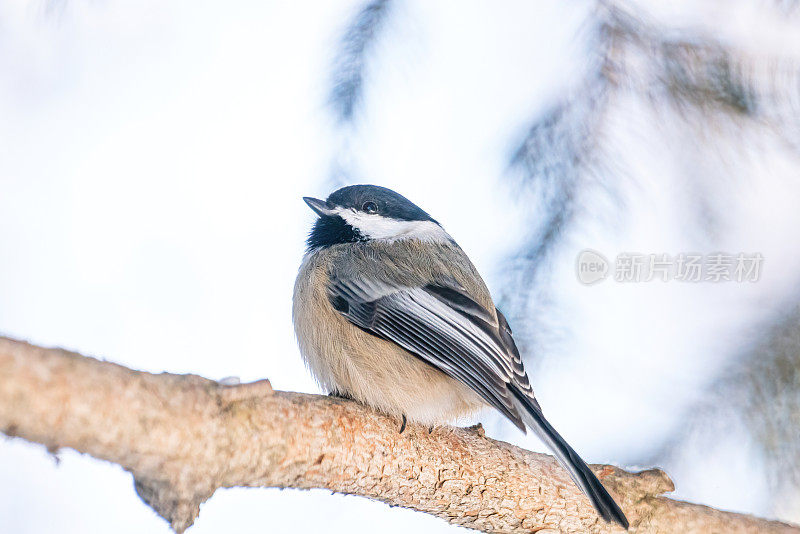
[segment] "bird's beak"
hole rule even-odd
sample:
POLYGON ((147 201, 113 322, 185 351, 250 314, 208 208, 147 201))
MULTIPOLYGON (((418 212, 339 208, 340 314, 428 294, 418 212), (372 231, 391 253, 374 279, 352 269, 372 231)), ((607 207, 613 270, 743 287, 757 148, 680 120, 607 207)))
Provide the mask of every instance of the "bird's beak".
POLYGON ((326 201, 318 199, 311 197, 303 197, 303 199, 308 206, 316 213, 321 217, 326 216, 331 216, 336 214, 336 213, 330 204, 326 201))

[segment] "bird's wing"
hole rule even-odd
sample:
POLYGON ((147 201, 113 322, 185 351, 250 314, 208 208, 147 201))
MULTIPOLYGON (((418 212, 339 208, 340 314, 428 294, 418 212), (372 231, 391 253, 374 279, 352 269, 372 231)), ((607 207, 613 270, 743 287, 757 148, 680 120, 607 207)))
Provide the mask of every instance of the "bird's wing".
POLYGON ((519 408, 519 395, 524 396, 538 408, 521 360, 504 317, 498 311, 497 319, 487 310, 472 299, 455 281, 419 286, 407 286, 362 276, 345 278, 332 276, 329 286, 329 297, 334 307, 353 324, 373 334, 396 343, 438 369, 474 390, 489 404, 497 409, 524 431, 525 427, 519 408))

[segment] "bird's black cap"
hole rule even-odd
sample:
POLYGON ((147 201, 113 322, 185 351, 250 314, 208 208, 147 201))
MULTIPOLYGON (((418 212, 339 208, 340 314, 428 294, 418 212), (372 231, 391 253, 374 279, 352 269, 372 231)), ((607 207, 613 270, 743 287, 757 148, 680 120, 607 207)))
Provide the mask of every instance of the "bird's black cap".
POLYGON ((338 206, 360 210, 368 201, 376 204, 378 214, 388 218, 410 221, 435 221, 427 213, 405 197, 390 189, 374 185, 354 185, 341 188, 330 194, 327 200, 328 205, 338 206))

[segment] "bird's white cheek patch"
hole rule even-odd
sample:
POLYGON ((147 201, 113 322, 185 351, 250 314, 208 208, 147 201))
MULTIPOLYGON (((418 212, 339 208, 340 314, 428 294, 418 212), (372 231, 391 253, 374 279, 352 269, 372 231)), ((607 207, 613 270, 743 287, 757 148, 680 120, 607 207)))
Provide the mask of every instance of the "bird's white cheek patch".
POLYGON ((373 239, 394 239, 413 238, 425 241, 451 241, 450 237, 440 225, 430 221, 406 221, 389 218, 374 214, 366 214, 346 209, 342 209, 339 214, 346 222, 358 230, 364 236, 373 239))

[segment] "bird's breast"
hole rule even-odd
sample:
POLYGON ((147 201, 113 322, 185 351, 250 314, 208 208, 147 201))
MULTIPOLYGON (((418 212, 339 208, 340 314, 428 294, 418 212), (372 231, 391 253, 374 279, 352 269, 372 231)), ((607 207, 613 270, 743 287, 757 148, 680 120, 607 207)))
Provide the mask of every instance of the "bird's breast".
POLYGON ((398 416, 405 415, 409 420, 429 424, 443 423, 474 413, 485 404, 473 391, 394 343, 375 336, 355 326, 335 310, 328 297, 327 286, 336 256, 335 251, 323 249, 308 254, 303 261, 294 287, 293 320, 301 354, 307 366, 322 388, 329 392, 344 394, 389 414, 398 416))

